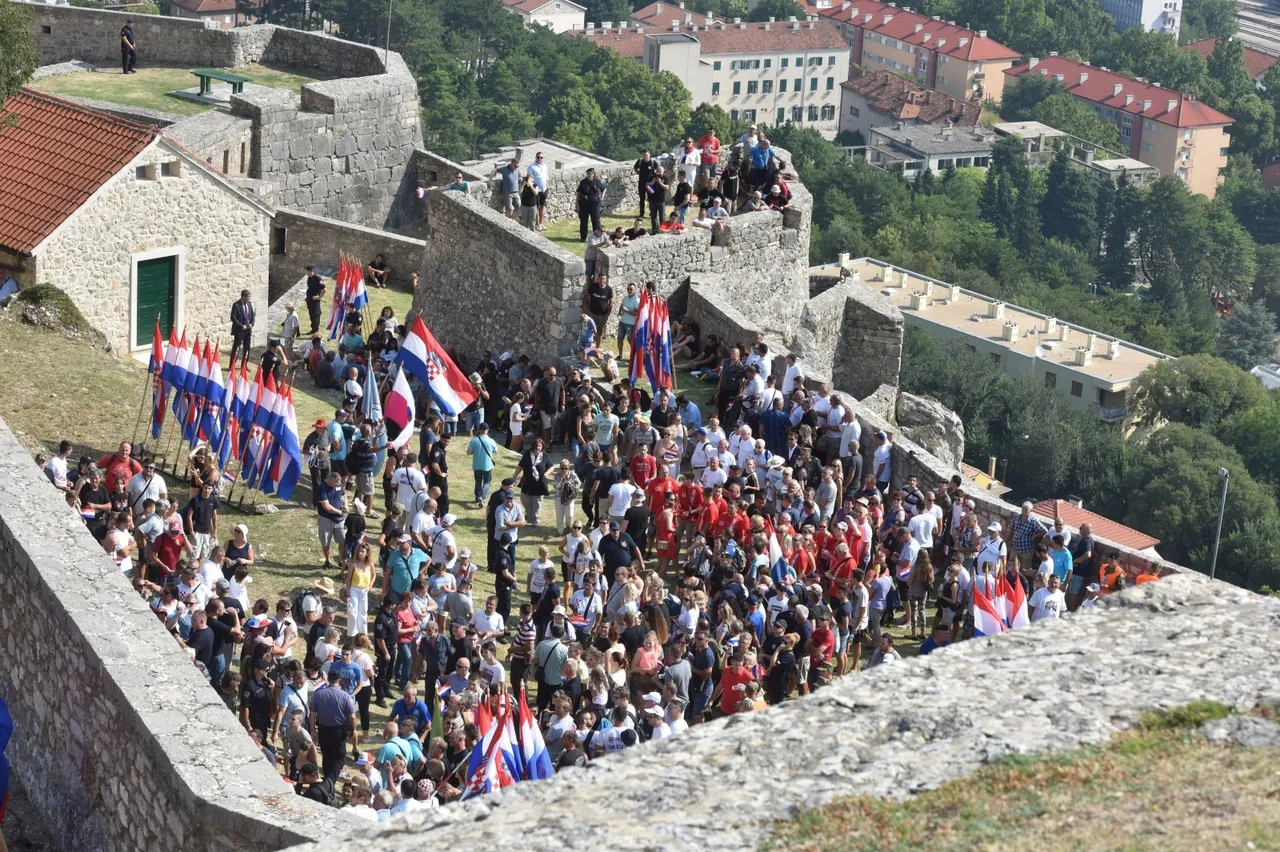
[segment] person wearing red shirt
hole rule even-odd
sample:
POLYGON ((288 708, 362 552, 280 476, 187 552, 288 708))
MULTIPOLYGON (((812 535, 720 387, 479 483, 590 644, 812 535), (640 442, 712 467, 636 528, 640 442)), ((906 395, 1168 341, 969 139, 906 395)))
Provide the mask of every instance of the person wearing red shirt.
POLYGON ((676 495, 673 491, 665 492, 663 501, 655 516, 655 544, 657 555, 657 569, 660 576, 664 578, 667 564, 678 558, 676 495))
POLYGON ((698 531, 710 540, 717 534, 717 529, 722 526, 721 521, 721 516, 727 512, 727 506, 724 500, 720 495, 720 487, 703 487, 703 503, 699 517, 698 526, 698 531))
POLYGON ((830 581, 828 585, 828 592, 834 598, 842 588, 846 590, 851 590, 852 574, 858 563, 851 557, 849 545, 841 543, 836 550, 830 574, 830 581))
POLYGON ((733 539, 740 545, 744 545, 751 540, 751 532, 750 517, 745 513, 742 502, 734 503, 733 512, 729 520, 729 532, 733 539))
POLYGON ((798 577, 805 578, 816 576, 817 572, 816 562, 812 553, 802 542, 800 545, 794 548, 794 558, 790 560, 795 570, 798 577))
POLYGON ((810 692, 817 688, 822 668, 831 661, 835 645, 835 636, 831 628, 830 615, 822 614, 815 619, 815 627, 808 641, 807 653, 810 659, 810 665, 808 681, 808 688, 810 692))
POLYGON ((667 462, 657 461, 656 474, 645 488, 649 505, 656 510, 664 505, 667 493, 678 493, 679 483, 669 475, 667 462))
POLYGON ((166 530, 158 537, 152 546, 147 561, 150 569, 147 573, 154 577, 154 581, 162 585, 176 582, 184 556, 189 558, 193 551, 183 531, 183 525, 180 518, 174 517, 169 522, 166 530))
POLYGON ((113 483, 119 478, 123 477, 127 482, 136 474, 142 472, 142 465, 131 457, 132 448, 130 442, 122 442, 115 453, 104 457, 98 460, 97 465, 104 473, 104 482, 113 483))
POLYGON ((677 537, 678 545, 683 548, 691 542, 699 522, 704 499, 702 487, 691 477, 682 477, 679 482, 677 494, 677 537))
POLYGON ((716 179, 716 175, 721 144, 714 129, 709 129, 705 135, 698 140, 698 146, 701 152, 699 175, 706 177, 708 181, 716 179))
POLYGON ((717 687, 720 699, 720 709, 723 715, 732 715, 735 711, 736 706, 745 696, 745 687, 747 683, 753 682, 755 678, 751 670, 744 665, 744 654, 740 651, 735 651, 730 658, 730 664, 722 674, 720 683, 717 687))
POLYGON ((812 533, 812 538, 815 554, 821 556, 826 550, 826 544, 831 535, 828 529, 828 521, 820 521, 817 526, 816 530, 812 533))
POLYGON ((648 445, 640 444, 637 449, 637 454, 630 460, 630 467, 635 485, 642 489, 647 489, 648 484, 657 476, 657 461, 649 452, 648 445))

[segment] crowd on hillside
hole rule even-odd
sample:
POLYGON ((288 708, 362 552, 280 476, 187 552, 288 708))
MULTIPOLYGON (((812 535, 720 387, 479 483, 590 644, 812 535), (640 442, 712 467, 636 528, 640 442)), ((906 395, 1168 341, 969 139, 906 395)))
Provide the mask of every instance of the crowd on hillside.
MULTIPOLYGON (((595 365, 540 365, 521 353, 486 351, 468 373, 475 401, 450 416, 417 379, 418 445, 389 448, 383 423, 369 420, 362 398, 371 386, 386 389, 407 331, 388 308, 365 339, 360 317, 351 317, 333 353, 316 338, 294 366, 344 395, 332 418, 318 420, 303 442, 325 578, 292 599, 269 600, 253 595, 254 548, 247 525, 220 523, 222 476, 207 448, 191 453, 186 494, 171 494, 153 460, 123 443, 113 455, 72 465, 70 442, 43 463, 48 476, 245 726, 302 794, 371 819, 454 800, 465 794, 482 719, 516 703, 524 689, 554 768, 574 767, 715 718, 756 711, 817 690, 837 676, 902 659, 886 627, 900 622, 925 654, 971 635, 975 592, 1006 582, 1022 588, 1033 620, 1061 617, 1125 586, 1116 554, 1102 551, 1087 526, 1073 532, 1035 518, 1028 503, 1011 524, 981 523, 961 480, 922 482, 897 470, 892 434, 866 434, 851 405, 790 355, 779 365, 764 340, 720 341, 687 316, 673 326, 674 367, 715 388, 704 411, 692 394, 634 386, 617 374, 640 303, 633 285, 620 298, 604 276, 592 276, 583 294, 583 355, 603 353, 595 365), (457 524, 470 515, 484 520, 484 552, 460 545, 457 524), (376 751, 361 748, 371 739, 371 704, 390 711, 376 751), (515 474, 494 484, 501 446, 519 456, 515 474), (461 443, 472 474, 460 485, 448 449, 461 443), (476 594, 477 572, 487 572, 494 593, 476 594), (616 360, 602 337, 616 319, 616 360), (535 529, 553 546, 527 544, 535 529)), ((704 145, 679 178, 725 186, 704 145)), ((290 369, 292 340, 263 355, 267 370, 290 369)), ((778 177, 753 170, 748 187, 778 177)))

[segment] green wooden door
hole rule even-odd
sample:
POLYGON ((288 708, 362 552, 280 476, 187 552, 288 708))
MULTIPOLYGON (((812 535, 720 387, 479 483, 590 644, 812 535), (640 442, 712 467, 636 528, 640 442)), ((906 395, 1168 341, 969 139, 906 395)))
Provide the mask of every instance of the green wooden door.
POLYGON ((174 320, 176 304, 176 255, 139 262, 137 267, 136 326, 135 346, 141 347, 151 344, 156 315, 159 315, 161 332, 166 339, 174 320))

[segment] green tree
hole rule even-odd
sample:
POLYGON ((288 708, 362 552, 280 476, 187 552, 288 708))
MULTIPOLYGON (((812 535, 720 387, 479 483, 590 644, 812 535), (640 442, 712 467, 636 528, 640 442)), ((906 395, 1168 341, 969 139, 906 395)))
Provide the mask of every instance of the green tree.
POLYGON ((36 54, 31 37, 32 8, 25 4, 6 2, 0 4, 0 106, 9 97, 16 93, 31 77, 36 63, 36 54))
POLYGON ((1131 385, 1128 394, 1129 420, 1137 426, 1155 426, 1165 422, 1185 425, 1194 429, 1216 430, 1224 421, 1271 401, 1258 378, 1221 359, 1207 355, 1192 355, 1173 360, 1160 361, 1145 369, 1131 385))
POLYGON ((835 262, 841 252, 848 252, 854 257, 866 256, 868 252, 868 243, 862 232, 859 221, 853 216, 843 215, 837 217, 826 227, 813 225, 809 251, 810 264, 817 265, 835 262))
POLYGON ((1280 588, 1280 562, 1275 544, 1280 534, 1280 517, 1247 518, 1239 526, 1224 533, 1216 574, 1217 578, 1258 592, 1266 587, 1274 591, 1280 588))
POLYGON ((1249 519, 1270 524, 1278 517, 1274 497, 1250 476, 1238 454, 1207 432, 1174 423, 1156 432, 1135 454, 1124 480, 1128 508, 1123 522, 1162 540, 1160 550, 1169 559, 1202 571, 1207 570, 1218 518, 1220 485, 1219 468, 1226 468, 1232 473, 1223 526, 1224 537, 1244 528, 1249 519))
POLYGON ((732 119, 728 112, 716 104, 703 103, 693 110, 687 123, 682 131, 684 136, 698 139, 710 129, 714 129, 723 146, 728 147, 737 137, 747 130, 746 123, 732 119))
POLYGON ((1236 449, 1244 459, 1251 474, 1259 480, 1266 482, 1280 498, 1280 439, 1280 401, 1271 399, 1235 415, 1226 422, 1222 430, 1224 442, 1236 449))
POLYGON ((1037 121, 1114 151, 1119 150, 1119 129, 1115 122, 1103 122, 1094 110, 1070 95, 1060 92, 1050 96, 1030 110, 1028 120, 1037 121))
POLYGON ((1231 130, 1231 140, 1230 149, 1231 153, 1242 153, 1258 159, 1276 147, 1276 108, 1253 90, 1241 97, 1223 104, 1223 111, 1228 113, 1234 120, 1231 130))
POLYGON ((1245 62, 1244 45, 1239 40, 1222 38, 1216 43, 1214 49, 1207 62, 1206 70, 1209 76, 1218 87, 1217 95, 1221 98, 1223 103, 1230 103, 1247 94, 1254 93, 1256 89, 1245 62))
POLYGON ((576 89, 550 101, 545 119, 548 135, 560 142, 592 151, 607 127, 607 120, 598 103, 584 90, 576 89))
MULTIPOLYGON (((1260 300, 1255 302, 1242 301, 1236 304, 1231 314, 1222 322, 1218 340, 1219 356, 1246 371, 1261 363, 1273 360, 1276 352, 1276 318, 1260 300)), ((1276 441, 1280 444, 1280 432, 1276 432, 1276 441)))
POLYGON ((803 6, 793 0, 759 0, 754 9, 750 9, 746 20, 754 22, 768 21, 772 18, 777 21, 786 21, 793 16, 798 20, 805 20, 806 12, 803 6))
POLYGON ((1174 90, 1199 95, 1203 92, 1207 78, 1204 60, 1196 53, 1181 50, 1172 35, 1140 28, 1133 28, 1124 31, 1099 48, 1092 60, 1095 65, 1101 65, 1123 73, 1140 76, 1174 90))
POLYGON ((1059 150, 1049 166, 1046 192, 1041 200, 1040 212, 1044 237, 1061 239, 1081 248, 1095 249, 1097 240, 1096 222, 1097 208, 1097 197, 1092 183, 1077 169, 1072 166, 1065 148, 1059 150))
POLYGON ((1256 252, 1257 271, 1252 292, 1252 299, 1262 299, 1270 309, 1280 305, 1280 245, 1258 245, 1256 252))
POLYGON ((586 9, 585 20, 598 25, 607 22, 617 26, 625 22, 630 22, 633 10, 628 0, 581 0, 586 9))
POLYGON ((1138 229, 1142 207, 1142 200, 1138 190, 1128 180, 1126 176, 1121 175, 1114 185, 1109 183, 1103 185, 1099 194, 1099 221, 1103 224, 1099 257, 1099 274, 1104 283, 1112 289, 1121 290, 1127 289, 1133 282, 1133 257, 1130 247, 1130 237, 1138 229))
POLYGON ((1047 99, 1065 92, 1064 84, 1047 75, 1035 73, 1025 73, 1010 81, 1005 88, 1002 101, 998 106, 1001 117, 1007 121, 1023 121, 1034 120, 1033 115, 1034 110, 1047 99))
POLYGON ((1182 17, 1180 27, 1180 39, 1183 44, 1210 37, 1227 38, 1234 36, 1237 30, 1236 15, 1238 11, 1238 0, 1184 0, 1182 7, 1182 17))

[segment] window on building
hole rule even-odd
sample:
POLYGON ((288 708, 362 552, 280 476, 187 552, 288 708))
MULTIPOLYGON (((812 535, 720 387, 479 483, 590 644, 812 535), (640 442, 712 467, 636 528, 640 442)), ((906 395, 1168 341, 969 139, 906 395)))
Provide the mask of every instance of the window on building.
POLYGON ((50 25, 40 25, 40 34, 51 34, 52 30, 50 25))
POLYGON ((990 358, 995 364, 999 365, 1001 362, 1001 353, 997 352, 992 352, 988 354, 990 358))
POLYGON ((282 255, 286 254, 287 240, 287 229, 282 227, 272 227, 272 254, 282 255))
POLYGON ((809 122, 817 121, 819 116, 819 111, 817 105, 810 105, 807 110, 808 118, 809 122))
POLYGON ((941 171, 955 166, 955 162, 954 158, 947 158, 938 160, 938 169, 941 171))
POLYGON ((138 166, 136 170, 136 178, 139 180, 157 180, 157 171, 155 165, 145 165, 143 166, 138 166))
POLYGON ((1229 154, 1229 147, 1221 147, 1220 150, 1220 155, 1226 158, 1229 154))
POLYGON ((1178 168, 1175 172, 1176 177, 1185 182, 1188 178, 1189 174, 1187 169, 1183 168, 1178 168))
POLYGON ((1154 150, 1154 146, 1150 143, 1142 143, 1142 150, 1151 154, 1154 150))
POLYGON ((1044 375, 1044 386, 1047 388, 1056 388, 1056 373, 1047 370, 1044 375))
POLYGON ((946 85, 948 82, 948 78, 940 74, 937 78, 937 82, 941 85, 946 85))
POLYGON ((834 65, 836 61, 836 57, 833 55, 828 56, 827 63, 829 65, 834 65))
POLYGON ((822 65, 822 57, 811 57, 809 61, 809 66, 818 66, 822 65))
POLYGON ((741 82, 736 80, 733 84, 732 92, 735 96, 741 94, 741 82))
POLYGON ((1143 128, 1144 132, 1151 132, 1155 130, 1155 123, 1149 120, 1143 120, 1143 128))
POLYGON ((835 119, 835 105, 825 105, 821 107, 821 118, 825 121, 835 119))
POLYGON ((766 58, 763 62, 763 68, 770 68, 772 60, 770 58, 766 58))
POLYGON ((772 93, 773 89, 773 80, 766 80, 761 82, 761 89, 762 93, 767 94, 772 93))
POLYGON ((783 70, 789 67, 789 58, 784 57, 781 59, 780 66, 783 70))
POLYGON ((739 110, 735 109, 730 110, 731 119, 735 121, 739 120, 739 110))
POLYGON ((796 68, 802 67, 804 63, 803 57, 797 56, 794 63, 796 68))
POLYGON ((747 82, 747 94, 757 94, 759 87, 758 81, 752 80, 747 82))
POLYGON ((817 91, 819 81, 817 77, 810 78, 810 82, 809 91, 817 91))
POLYGON ((973 158, 973 166, 980 168, 988 168, 990 163, 990 157, 982 156, 973 158))
POLYGON ((720 71, 722 68, 722 62, 718 60, 713 62, 713 71, 720 71))
POLYGON ((827 77, 826 80, 826 91, 833 91, 834 87, 835 79, 834 77, 827 77))
POLYGON ((787 85, 788 81, 785 79, 780 79, 778 82, 778 91, 781 93, 787 93, 787 85))
POLYGON ((1072 396, 1082 398, 1083 394, 1083 387, 1081 382, 1072 380, 1071 384, 1071 388, 1070 392, 1072 396))
POLYGON ((860 117, 860 109, 856 107, 851 106, 849 110, 851 116, 856 117, 860 117))
POLYGON ((785 123, 785 115, 786 111, 784 107, 779 107, 776 111, 776 124, 780 125, 785 123))
POLYGON ((741 117, 742 121, 753 122, 756 120, 756 110, 752 109, 742 110, 741 117))
POLYGON ((720 83, 715 81, 712 85, 712 90, 711 92, 713 98, 719 96, 720 90, 720 83))
POLYGON ((168 177, 181 177, 181 161, 174 160, 163 163, 161 167, 161 175, 168 177))
POLYGON ((792 121, 798 123, 802 121, 804 112, 802 107, 792 107, 791 116, 792 121))
POLYGON ((1129 138, 1132 136, 1132 116, 1124 115, 1121 120, 1120 137, 1129 138))
POLYGON ((802 91, 802 78, 794 78, 794 86, 793 90, 798 93, 802 91))

